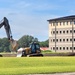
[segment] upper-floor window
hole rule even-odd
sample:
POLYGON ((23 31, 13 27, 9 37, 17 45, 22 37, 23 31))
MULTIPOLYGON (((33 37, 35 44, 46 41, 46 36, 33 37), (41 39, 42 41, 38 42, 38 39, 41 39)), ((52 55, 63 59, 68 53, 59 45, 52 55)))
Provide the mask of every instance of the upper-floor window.
POLYGON ((53 50, 55 50, 55 47, 53 47, 53 50))
POLYGON ((58 42, 58 39, 55 40, 58 42))
POLYGON ((72 47, 70 47, 70 50, 72 50, 72 47))
POLYGON ((74 49, 75 51, 75 46, 74 49))
POLYGON ((74 32, 75 34, 75 29, 74 32))
POLYGON ((55 32, 58 34, 58 31, 55 32))
POLYGON ((68 50, 68 47, 65 48, 68 50))
POLYGON ((74 24, 75 26, 75 22, 74 20, 74 24))
POLYGON ((66 23, 68 26, 68 21, 66 23))
POLYGON ((75 42, 75 37, 74 40, 75 42))
POLYGON ((68 39, 66 39, 67 41, 68 43, 68 39))
POLYGON ((68 29, 67 32, 68 34, 68 29))
POLYGON ((65 31, 62 32, 65 33, 65 31))
POLYGON ((72 25, 72 21, 70 21, 70 25, 72 25))
POLYGON ((60 39, 60 43, 62 40, 63 39, 60 39))
POLYGON ((66 39, 63 39, 63 43, 65 40, 66 39))
POLYGON ((58 50, 58 47, 55 48, 58 50))
POLYGON ((55 31, 53 31, 53 34, 55 34, 55 31))
POLYGON ((58 22, 56 22, 56 25, 58 25, 58 22))
POLYGON ((60 30, 60 35, 62 33, 60 30))
POLYGON ((61 21, 60 24, 61 26, 61 21))
POLYGON ((72 30, 70 30, 70 33, 72 33, 72 30))
POLYGON ((53 39, 53 42, 55 42, 55 39, 53 39))
POLYGON ((53 22, 53 26, 55 26, 55 22, 53 22))
POLYGON ((72 39, 69 40, 72 41, 72 39))
POLYGON ((65 50, 65 47, 63 47, 63 50, 65 50))
POLYGON ((60 46, 60 51, 62 49, 60 46))
POLYGON ((65 22, 63 22, 63 25, 65 25, 65 22))
POLYGON ((52 23, 49 24, 52 26, 52 23))

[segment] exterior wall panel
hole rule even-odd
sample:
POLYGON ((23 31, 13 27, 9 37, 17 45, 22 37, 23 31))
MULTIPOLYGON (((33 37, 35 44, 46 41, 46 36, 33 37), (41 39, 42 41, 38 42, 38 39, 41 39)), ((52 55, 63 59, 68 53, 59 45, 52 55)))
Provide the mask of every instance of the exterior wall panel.
POLYGON ((57 50, 55 51, 58 52, 70 52, 74 51, 75 53, 75 18, 71 19, 70 20, 68 19, 64 20, 58 19, 60 20, 56 20, 52 21, 54 20, 50 21, 49 22, 49 49, 53 51, 57 50))

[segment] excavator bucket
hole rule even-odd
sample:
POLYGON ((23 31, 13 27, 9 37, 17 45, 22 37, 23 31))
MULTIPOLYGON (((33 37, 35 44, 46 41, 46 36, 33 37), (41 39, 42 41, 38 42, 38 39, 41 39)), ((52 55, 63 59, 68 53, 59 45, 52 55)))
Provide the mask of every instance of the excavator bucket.
POLYGON ((15 51, 18 45, 17 41, 16 40, 12 40, 14 41, 11 41, 11 45, 13 50, 15 51))

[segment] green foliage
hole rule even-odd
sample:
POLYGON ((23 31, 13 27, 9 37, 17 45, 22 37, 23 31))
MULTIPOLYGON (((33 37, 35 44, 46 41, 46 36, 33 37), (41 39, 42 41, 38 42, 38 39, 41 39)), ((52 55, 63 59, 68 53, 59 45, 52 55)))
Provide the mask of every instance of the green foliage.
POLYGON ((1 39, 0 37, 0 52, 10 52, 10 51, 9 47, 10 43, 7 38, 3 38, 1 39))
MULTIPOLYGON (((29 35, 25 35, 23 36, 18 40, 18 44, 19 44, 18 48, 21 47, 29 47, 30 43, 33 41, 34 41, 38 42, 38 38, 34 38, 34 37, 29 35)), ((0 38, 0 52, 9 52, 13 49, 10 48, 12 48, 10 44, 10 43, 7 38, 0 38)), ((42 48, 43 47, 48 47, 48 40, 41 42, 39 42, 42 48)))
POLYGON ((22 36, 19 40, 18 39, 19 47, 29 47, 29 45, 35 38, 35 41, 38 41, 38 39, 33 37, 34 36, 27 35, 22 36))
POLYGON ((43 53, 41 54, 48 54, 53 52, 50 50, 46 50, 42 51, 44 50, 40 51, 43 53))
POLYGON ((39 46, 44 47, 49 47, 49 40, 44 41, 38 43, 41 45, 39 46))
POLYGON ((31 58, 27 57, 24 58, 20 57, 22 58, 18 58, 10 57, 12 58, 8 57, 6 58, 2 57, 1 59, 0 57, 0 75, 17 75, 32 74, 47 74, 61 72, 75 72, 75 57, 29 57, 31 58))

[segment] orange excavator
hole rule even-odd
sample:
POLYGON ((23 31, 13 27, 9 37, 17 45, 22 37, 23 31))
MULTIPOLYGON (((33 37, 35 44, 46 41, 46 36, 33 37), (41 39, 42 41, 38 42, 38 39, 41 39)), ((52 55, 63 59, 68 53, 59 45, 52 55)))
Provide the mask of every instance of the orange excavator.
POLYGON ((5 17, 4 16, 3 20, 0 21, 0 28, 4 26, 8 39, 10 41, 12 48, 12 50, 15 50, 17 46, 18 45, 16 40, 13 39, 12 35, 11 30, 8 19, 5 17))

